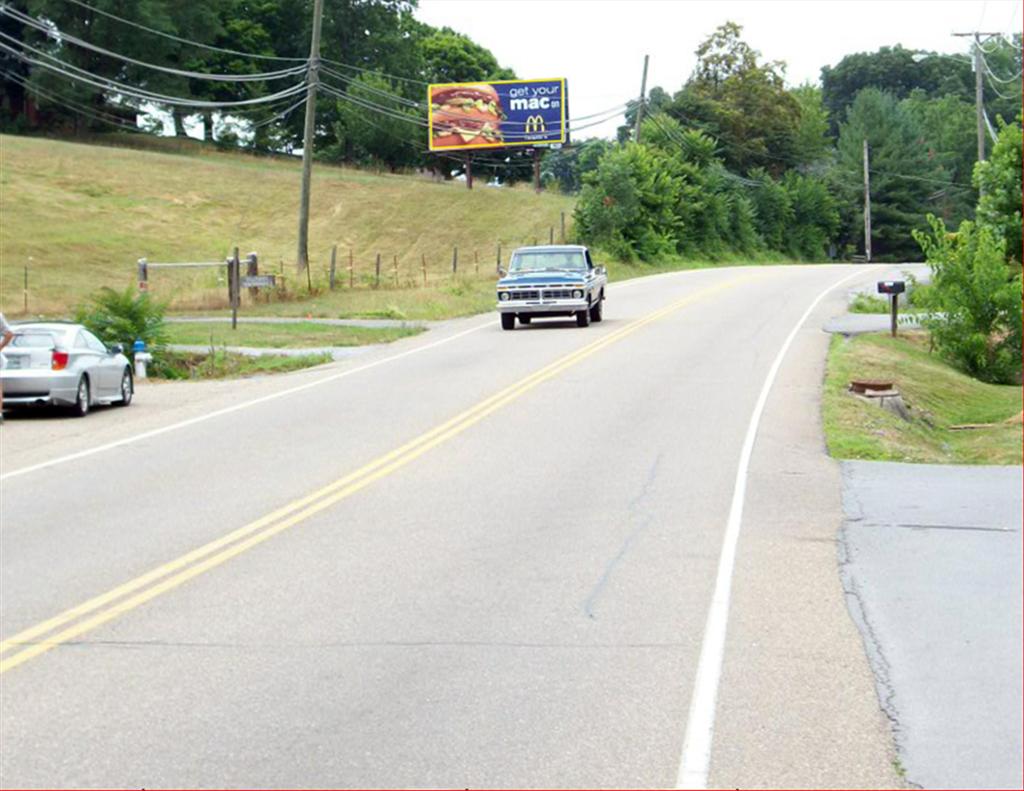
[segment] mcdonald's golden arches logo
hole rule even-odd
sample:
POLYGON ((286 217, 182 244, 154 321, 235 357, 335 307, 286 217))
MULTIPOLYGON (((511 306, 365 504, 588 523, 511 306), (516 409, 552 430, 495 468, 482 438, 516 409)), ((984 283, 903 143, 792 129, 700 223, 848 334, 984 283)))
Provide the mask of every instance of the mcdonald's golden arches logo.
POLYGON ((526 119, 524 132, 525 134, 538 133, 544 133, 546 130, 545 122, 542 116, 538 114, 530 116, 526 119))

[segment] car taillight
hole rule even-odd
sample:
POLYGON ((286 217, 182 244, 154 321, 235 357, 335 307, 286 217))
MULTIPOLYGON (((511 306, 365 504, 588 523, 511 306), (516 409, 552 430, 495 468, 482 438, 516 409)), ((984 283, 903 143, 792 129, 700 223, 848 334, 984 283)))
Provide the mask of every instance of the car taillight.
POLYGON ((51 364, 51 370, 61 370, 65 368, 68 362, 69 357, 68 353, 54 350, 52 353, 51 364))

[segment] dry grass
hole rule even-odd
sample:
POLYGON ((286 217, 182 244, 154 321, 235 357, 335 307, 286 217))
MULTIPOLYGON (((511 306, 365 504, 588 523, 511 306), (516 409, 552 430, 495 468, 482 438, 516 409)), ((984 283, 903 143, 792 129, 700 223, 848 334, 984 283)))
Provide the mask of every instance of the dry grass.
MULTIPOLYGON (((262 271, 293 273, 300 169, 297 161, 258 158, 197 148, 172 154, 0 135, 0 309, 9 314, 21 314, 23 267, 30 265, 29 313, 62 314, 101 285, 122 288, 135 282, 137 258, 153 261, 210 261, 223 259, 234 246, 259 252, 262 271)), ((439 183, 424 177, 381 175, 317 164, 314 173, 309 234, 314 278, 323 288, 331 245, 339 245, 338 277, 347 284, 348 250, 353 250, 360 289, 330 294, 330 315, 378 310, 397 299, 414 318, 420 303, 435 301, 435 310, 478 311, 481 299, 465 290, 453 297, 450 274, 453 245, 459 247, 460 273, 474 278, 474 252, 482 270, 474 295, 491 291, 497 242, 502 241, 504 257, 513 246, 547 240, 551 226, 557 235, 562 211, 571 223, 572 198, 554 194, 537 195, 526 189, 465 188, 461 183, 439 183), (354 296, 368 291, 377 251, 383 255, 382 290, 391 289, 402 297, 354 296), (392 266, 398 256, 401 289, 393 289, 392 266), (430 285, 423 289, 421 264, 426 259, 430 285)), ((217 309, 226 306, 226 290, 220 270, 153 271, 153 293, 170 300, 173 310, 217 309)), ((290 275, 285 282, 292 295, 306 286, 290 275)))

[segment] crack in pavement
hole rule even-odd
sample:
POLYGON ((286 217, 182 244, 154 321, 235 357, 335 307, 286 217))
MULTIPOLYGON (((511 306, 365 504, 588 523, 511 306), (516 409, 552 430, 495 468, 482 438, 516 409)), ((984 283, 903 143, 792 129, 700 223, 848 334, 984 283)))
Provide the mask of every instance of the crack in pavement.
MULTIPOLYGON (((639 536, 651 523, 652 517, 648 515, 640 518, 632 531, 628 534, 619 551, 607 564, 604 571, 585 601, 582 609, 588 619, 596 620, 595 608, 598 600, 606 588, 614 571, 618 567, 634 544, 639 536)), ((663 452, 659 453, 648 471, 639 493, 629 502, 627 509, 630 515, 630 521, 633 521, 635 514, 640 508, 653 486, 662 460, 663 452)))

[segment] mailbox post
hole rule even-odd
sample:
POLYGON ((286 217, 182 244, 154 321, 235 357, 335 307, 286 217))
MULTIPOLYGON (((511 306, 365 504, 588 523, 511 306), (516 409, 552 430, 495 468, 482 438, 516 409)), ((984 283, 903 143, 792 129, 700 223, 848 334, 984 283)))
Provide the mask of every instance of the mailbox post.
POLYGON ((897 332, 898 304, 898 295, 905 292, 905 281, 893 280, 895 281, 879 281, 876 286, 879 294, 888 294, 890 299, 891 329, 891 335, 896 338, 897 332))

